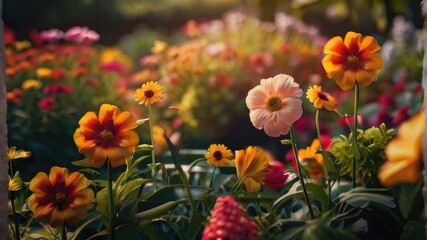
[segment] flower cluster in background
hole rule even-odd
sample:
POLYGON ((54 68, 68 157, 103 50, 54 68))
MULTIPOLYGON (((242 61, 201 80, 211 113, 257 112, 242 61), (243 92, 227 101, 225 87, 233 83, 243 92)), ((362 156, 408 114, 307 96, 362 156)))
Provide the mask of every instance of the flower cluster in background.
POLYGON ((166 98, 162 103, 165 109, 160 111, 158 119, 169 119, 173 128, 179 128, 186 136, 213 139, 224 136, 238 126, 248 113, 245 109, 245 99, 247 91, 256 85, 260 78, 285 73, 292 75, 302 85, 306 85, 319 71, 321 63, 322 44, 325 40, 320 35, 318 30, 285 13, 277 13, 275 22, 262 22, 252 17, 239 12, 233 12, 226 14, 221 20, 201 21, 191 20, 181 28, 182 33, 167 41, 155 41, 151 50, 151 54, 142 56, 140 62, 142 69, 133 75, 132 81, 138 83, 157 80, 164 85, 166 98), (169 106, 174 106, 174 110, 170 110, 169 106))
POLYGON ((71 159, 76 159, 74 143, 70 139, 79 118, 86 112, 96 108, 105 102, 109 102, 124 106, 128 105, 125 92, 124 76, 131 70, 131 63, 122 52, 120 56, 120 50, 94 45, 99 37, 95 32, 86 28, 74 27, 64 33, 56 28, 37 33, 32 31, 32 41, 18 41, 14 39, 13 32, 8 32, 9 39, 6 43, 6 73, 7 97, 8 111, 7 120, 9 136, 9 144, 29 150, 33 153, 33 161, 29 162, 28 168, 30 172, 38 168, 40 164, 46 168, 58 163, 65 164, 71 159), (112 64, 121 68, 112 68, 112 64))

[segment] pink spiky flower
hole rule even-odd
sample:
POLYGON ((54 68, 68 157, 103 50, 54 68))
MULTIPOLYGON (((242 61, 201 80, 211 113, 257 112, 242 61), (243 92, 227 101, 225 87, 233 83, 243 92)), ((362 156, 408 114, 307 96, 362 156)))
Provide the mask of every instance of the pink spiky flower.
POLYGON ((233 197, 229 195, 223 198, 221 197, 218 198, 211 213, 211 217, 208 225, 203 232, 202 240, 234 239, 248 240, 252 240, 259 239, 257 233, 259 232, 259 228, 254 221, 247 216, 245 211, 239 202, 236 201, 233 197))

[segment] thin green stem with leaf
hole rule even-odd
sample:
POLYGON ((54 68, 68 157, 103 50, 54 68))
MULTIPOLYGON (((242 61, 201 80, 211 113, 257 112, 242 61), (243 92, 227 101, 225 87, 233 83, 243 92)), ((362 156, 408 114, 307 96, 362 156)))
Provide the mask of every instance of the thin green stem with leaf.
POLYGON ((112 180, 113 176, 112 166, 109 160, 107 158, 108 166, 108 174, 107 172, 108 178, 108 227, 108 240, 114 240, 115 238, 114 226, 115 218, 114 202, 113 187, 113 182, 112 180))
POLYGON ((291 126, 290 132, 290 136, 292 143, 292 147, 294 155, 295 160, 297 164, 297 168, 299 179, 301 184, 304 197, 306 203, 309 211, 310 217, 311 219, 315 219, 315 216, 309 199, 307 191, 305 186, 304 179, 302 172, 301 166, 299 162, 298 157, 297 148, 295 142, 295 131, 293 126, 291 126))
POLYGON ((151 166, 152 170, 153 184, 154 191, 158 190, 157 189, 157 174, 156 167, 155 152, 155 148, 153 131, 152 116, 152 110, 151 105, 148 105, 149 123, 150 135, 152 148, 151 153, 152 161, 151 166))

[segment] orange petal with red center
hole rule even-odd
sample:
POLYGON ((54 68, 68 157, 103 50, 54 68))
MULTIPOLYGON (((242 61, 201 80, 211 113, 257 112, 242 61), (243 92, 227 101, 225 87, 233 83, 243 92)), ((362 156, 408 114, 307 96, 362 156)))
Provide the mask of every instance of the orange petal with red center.
POLYGON ((350 90, 355 87, 356 81, 356 73, 353 71, 345 71, 342 76, 337 77, 335 80, 337 84, 341 89, 345 91, 350 90))
POLYGON ((348 51, 347 47, 345 46, 342 38, 338 36, 332 38, 325 44, 324 49, 324 54, 328 55, 345 56, 347 55, 348 51))

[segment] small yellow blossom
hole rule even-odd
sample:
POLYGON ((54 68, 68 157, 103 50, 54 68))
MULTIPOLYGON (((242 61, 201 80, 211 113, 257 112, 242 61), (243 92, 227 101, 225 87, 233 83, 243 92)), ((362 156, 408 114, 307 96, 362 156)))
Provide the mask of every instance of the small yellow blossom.
POLYGON ((35 89, 39 89, 43 86, 42 85, 41 81, 33 79, 29 79, 25 81, 22 84, 22 89, 25 90, 35 89))
POLYGON ((211 144, 208 149, 208 151, 205 155, 205 159, 206 158, 208 163, 213 166, 221 166, 228 165, 228 164, 233 157, 232 151, 228 149, 225 145, 221 144, 211 144))
POLYGON ((154 40, 154 45, 151 49, 151 52, 156 54, 157 53, 161 53, 165 51, 167 49, 168 45, 166 42, 158 40, 156 40, 155 42, 154 40))
POLYGON ((134 96, 136 101, 140 104, 150 105, 159 101, 163 98, 163 90, 161 86, 156 82, 151 81, 146 83, 145 83, 141 86, 142 87, 137 89, 134 96))
POLYGON ((9 150, 7 154, 8 160, 10 161, 15 159, 24 158, 29 158, 31 156, 31 152, 22 150, 16 150, 16 147, 14 146, 12 146, 9 150))
POLYGON ((46 78, 51 76, 52 70, 49 68, 37 68, 36 71, 36 76, 39 78, 46 78))

